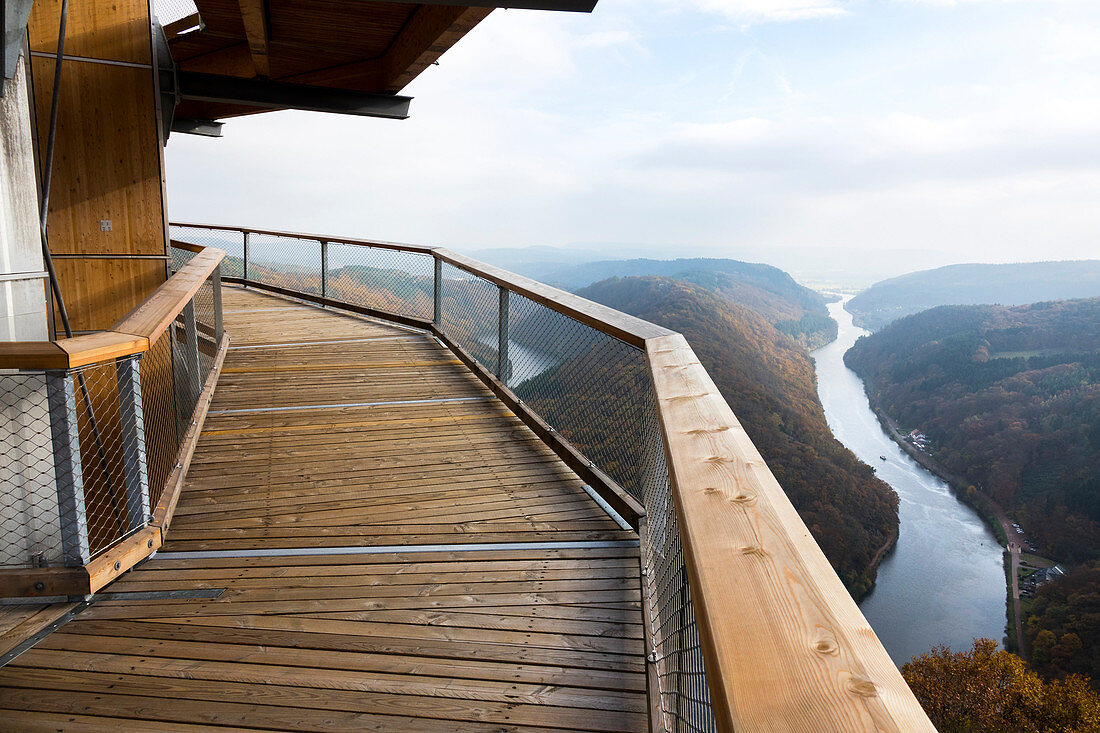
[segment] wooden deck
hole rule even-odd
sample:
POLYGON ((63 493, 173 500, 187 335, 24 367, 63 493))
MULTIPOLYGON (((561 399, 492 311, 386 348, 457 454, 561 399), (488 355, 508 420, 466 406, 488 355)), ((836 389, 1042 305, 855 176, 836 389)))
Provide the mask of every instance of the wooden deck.
POLYGON ((114 583, 83 612, 0 670, 0 730, 151 730, 216 729, 443 731, 639 731, 648 729, 636 535, 620 529, 583 490, 581 482, 449 352, 427 335, 235 288, 225 289, 225 323, 233 341, 166 544, 158 555, 114 583))

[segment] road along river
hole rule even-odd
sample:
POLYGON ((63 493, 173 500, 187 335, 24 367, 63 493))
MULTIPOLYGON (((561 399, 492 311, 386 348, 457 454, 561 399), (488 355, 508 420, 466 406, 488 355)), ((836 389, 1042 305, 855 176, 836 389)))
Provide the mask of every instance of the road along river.
POLYGON ((881 564, 874 590, 861 604, 861 608, 895 662, 900 664, 940 643, 959 651, 969 647, 974 637, 988 637, 1000 643, 1004 637, 1006 590, 1001 548, 993 534, 972 509, 955 498, 947 484, 921 467, 903 452, 883 430, 869 406, 861 379, 843 364, 843 355, 865 331, 855 326, 840 302, 828 306, 840 329, 835 342, 814 351, 820 398, 829 424, 837 438, 865 462, 874 467, 879 477, 892 486, 900 497, 900 531, 897 547, 881 564))

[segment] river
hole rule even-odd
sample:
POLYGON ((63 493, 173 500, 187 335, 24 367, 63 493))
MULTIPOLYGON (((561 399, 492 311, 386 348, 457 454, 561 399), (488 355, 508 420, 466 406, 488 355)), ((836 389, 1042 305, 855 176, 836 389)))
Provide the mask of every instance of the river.
POLYGON ((829 304, 830 315, 839 323, 838 340, 811 353, 816 363, 819 394, 829 424, 837 438, 861 459, 875 468, 879 477, 892 486, 900 497, 900 531, 896 550, 881 563, 874 591, 860 604, 863 612, 895 662, 900 664, 938 644, 947 644, 957 651, 969 647, 974 637, 987 637, 1002 642, 1006 617, 1006 591, 1001 548, 993 534, 972 509, 955 498, 948 486, 907 456, 882 429, 867 400, 861 379, 843 364, 843 355, 865 331, 855 326, 842 303, 829 304))

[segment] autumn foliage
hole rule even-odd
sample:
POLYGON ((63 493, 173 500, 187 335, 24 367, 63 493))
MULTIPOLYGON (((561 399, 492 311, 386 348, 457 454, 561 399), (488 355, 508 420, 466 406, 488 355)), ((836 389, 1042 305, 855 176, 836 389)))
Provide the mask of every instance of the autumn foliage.
POLYGON ((756 312, 691 283, 669 278, 633 277, 608 279, 579 291, 582 296, 673 329, 683 334, 750 436, 824 552, 852 594, 858 598, 870 590, 876 570, 874 560, 879 549, 891 542, 898 527, 897 495, 833 436, 817 394, 813 363, 806 351, 756 312))
POLYGON ((1081 733, 1100 731, 1100 696, 1092 690, 1085 678, 1073 675, 1046 683, 1016 655, 998 648, 995 641, 977 638, 969 651, 955 652, 944 646, 934 648, 932 652, 915 657, 901 668, 903 675, 940 733, 1081 733))

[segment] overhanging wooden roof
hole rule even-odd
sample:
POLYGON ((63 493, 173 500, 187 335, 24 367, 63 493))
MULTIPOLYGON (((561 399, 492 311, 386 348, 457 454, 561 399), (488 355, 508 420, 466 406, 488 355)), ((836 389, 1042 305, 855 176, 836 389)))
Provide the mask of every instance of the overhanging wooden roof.
MULTIPOLYGON (((595 5, 595 0, 478 0, 476 5, 445 5, 434 2, 406 3, 383 0, 195 0, 203 27, 168 39, 172 55, 180 70, 245 78, 255 78, 365 92, 389 94, 397 93, 497 7, 520 7, 588 11, 595 5)), ((220 102, 184 100, 175 111, 179 118, 214 119, 266 111, 255 107, 220 102)))

